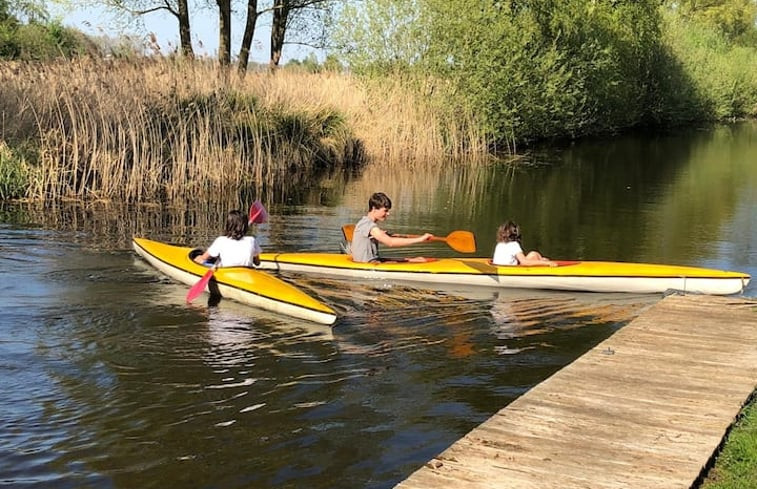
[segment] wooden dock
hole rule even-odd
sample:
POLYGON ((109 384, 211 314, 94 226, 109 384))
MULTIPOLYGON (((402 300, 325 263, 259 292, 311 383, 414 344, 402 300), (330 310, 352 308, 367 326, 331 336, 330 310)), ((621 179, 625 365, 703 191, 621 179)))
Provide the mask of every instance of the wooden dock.
POLYGON ((436 488, 454 489, 485 488, 567 489, 572 488, 690 488, 721 442, 727 430, 757 384, 757 300, 734 297, 688 296, 671 295, 660 301, 615 334, 501 410, 396 486, 401 489, 436 488))

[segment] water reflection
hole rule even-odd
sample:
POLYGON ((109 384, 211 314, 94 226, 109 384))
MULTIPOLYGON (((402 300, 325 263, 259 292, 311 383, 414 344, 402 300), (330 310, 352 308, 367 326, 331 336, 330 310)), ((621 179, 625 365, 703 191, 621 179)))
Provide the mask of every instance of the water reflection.
MULTIPOLYGON (((522 225, 525 247, 540 250, 554 258, 653 262, 708 266, 751 272, 757 262, 752 244, 757 240, 757 219, 753 210, 757 206, 756 123, 746 123, 709 130, 662 135, 630 136, 580 143, 559 151, 535 151, 514 167, 500 164, 470 168, 455 166, 420 173, 415 169, 368 167, 357 181, 340 174, 328 177, 295 200, 278 201, 270 196, 263 196, 272 216, 270 222, 255 229, 267 250, 340 251, 341 225, 354 222, 365 213, 369 194, 381 189, 393 198, 394 210, 386 225, 389 230, 412 233, 427 230, 443 236, 456 229, 474 230, 479 247, 478 255, 489 255, 494 248, 496 227, 510 217, 522 225)), ((224 215, 230 207, 247 208, 250 199, 240 194, 222 201, 185 209, 95 203, 84 205, 69 204, 54 208, 15 204, 1 206, 0 215, 4 222, 75 231, 75 242, 96 242, 99 247, 127 249, 133 235, 185 244, 202 244, 219 234, 224 215)), ((457 256, 443 243, 395 250, 400 257, 420 252, 436 256, 457 256)))

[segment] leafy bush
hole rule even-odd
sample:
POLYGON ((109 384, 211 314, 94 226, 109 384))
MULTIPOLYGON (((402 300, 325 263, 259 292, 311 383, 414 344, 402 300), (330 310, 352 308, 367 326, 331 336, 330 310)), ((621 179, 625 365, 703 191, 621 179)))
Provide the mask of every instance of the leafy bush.
POLYGON ((25 197, 30 186, 33 176, 33 171, 25 158, 16 151, 7 146, 4 142, 0 142, 0 200, 7 200, 21 198, 25 197))
POLYGON ((735 45, 721 32, 714 28, 676 16, 668 15, 665 19, 665 43, 686 79, 681 83, 676 84, 666 96, 667 100, 675 100, 679 95, 674 91, 688 85, 691 94, 690 107, 697 109, 682 120, 678 120, 680 115, 674 112, 667 117, 675 122, 688 122, 692 120, 724 120, 757 116, 757 47, 735 45))
POLYGON ((48 22, 44 5, 33 2, 19 3, 16 7, 22 11, 18 14, 29 21, 25 23, 20 21, 11 9, 11 5, 4 1, 0 0, 0 59, 23 60, 41 60, 57 58, 61 56, 70 57, 81 54, 86 51, 93 54, 97 50, 93 42, 78 30, 63 26, 59 21, 48 22))

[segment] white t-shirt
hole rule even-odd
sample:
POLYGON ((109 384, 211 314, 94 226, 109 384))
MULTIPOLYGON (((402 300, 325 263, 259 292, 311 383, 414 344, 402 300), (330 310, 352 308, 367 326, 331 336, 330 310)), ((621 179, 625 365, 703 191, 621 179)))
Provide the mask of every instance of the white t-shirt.
POLYGON ((244 266, 249 267, 253 265, 253 258, 261 253, 262 250, 254 237, 250 236, 245 236, 241 239, 237 240, 224 236, 216 238, 207 251, 211 257, 220 257, 220 266, 225 267, 244 266))
POLYGON ((492 261, 496 265, 518 265, 519 263, 516 257, 517 254, 523 252, 520 244, 516 241, 512 241, 508 242, 501 242, 496 245, 492 261))

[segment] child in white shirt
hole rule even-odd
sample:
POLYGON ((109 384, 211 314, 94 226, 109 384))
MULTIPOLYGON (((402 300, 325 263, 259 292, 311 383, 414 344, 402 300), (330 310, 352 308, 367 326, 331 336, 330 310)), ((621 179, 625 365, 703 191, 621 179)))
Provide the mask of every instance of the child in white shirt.
POLYGON ((525 255, 521 246, 521 237, 519 226, 510 220, 498 227, 497 236, 497 242, 492 261, 493 265, 512 265, 535 266, 557 266, 558 264, 541 255, 538 251, 530 251, 525 255))
POLYGON ((259 255, 262 250, 254 237, 246 235, 248 231, 248 223, 247 218, 240 210, 233 210, 228 213, 225 227, 224 236, 219 236, 204 253, 194 258, 195 262, 202 264, 211 257, 219 259, 219 267, 233 267, 240 266, 247 267, 260 265, 259 255))

